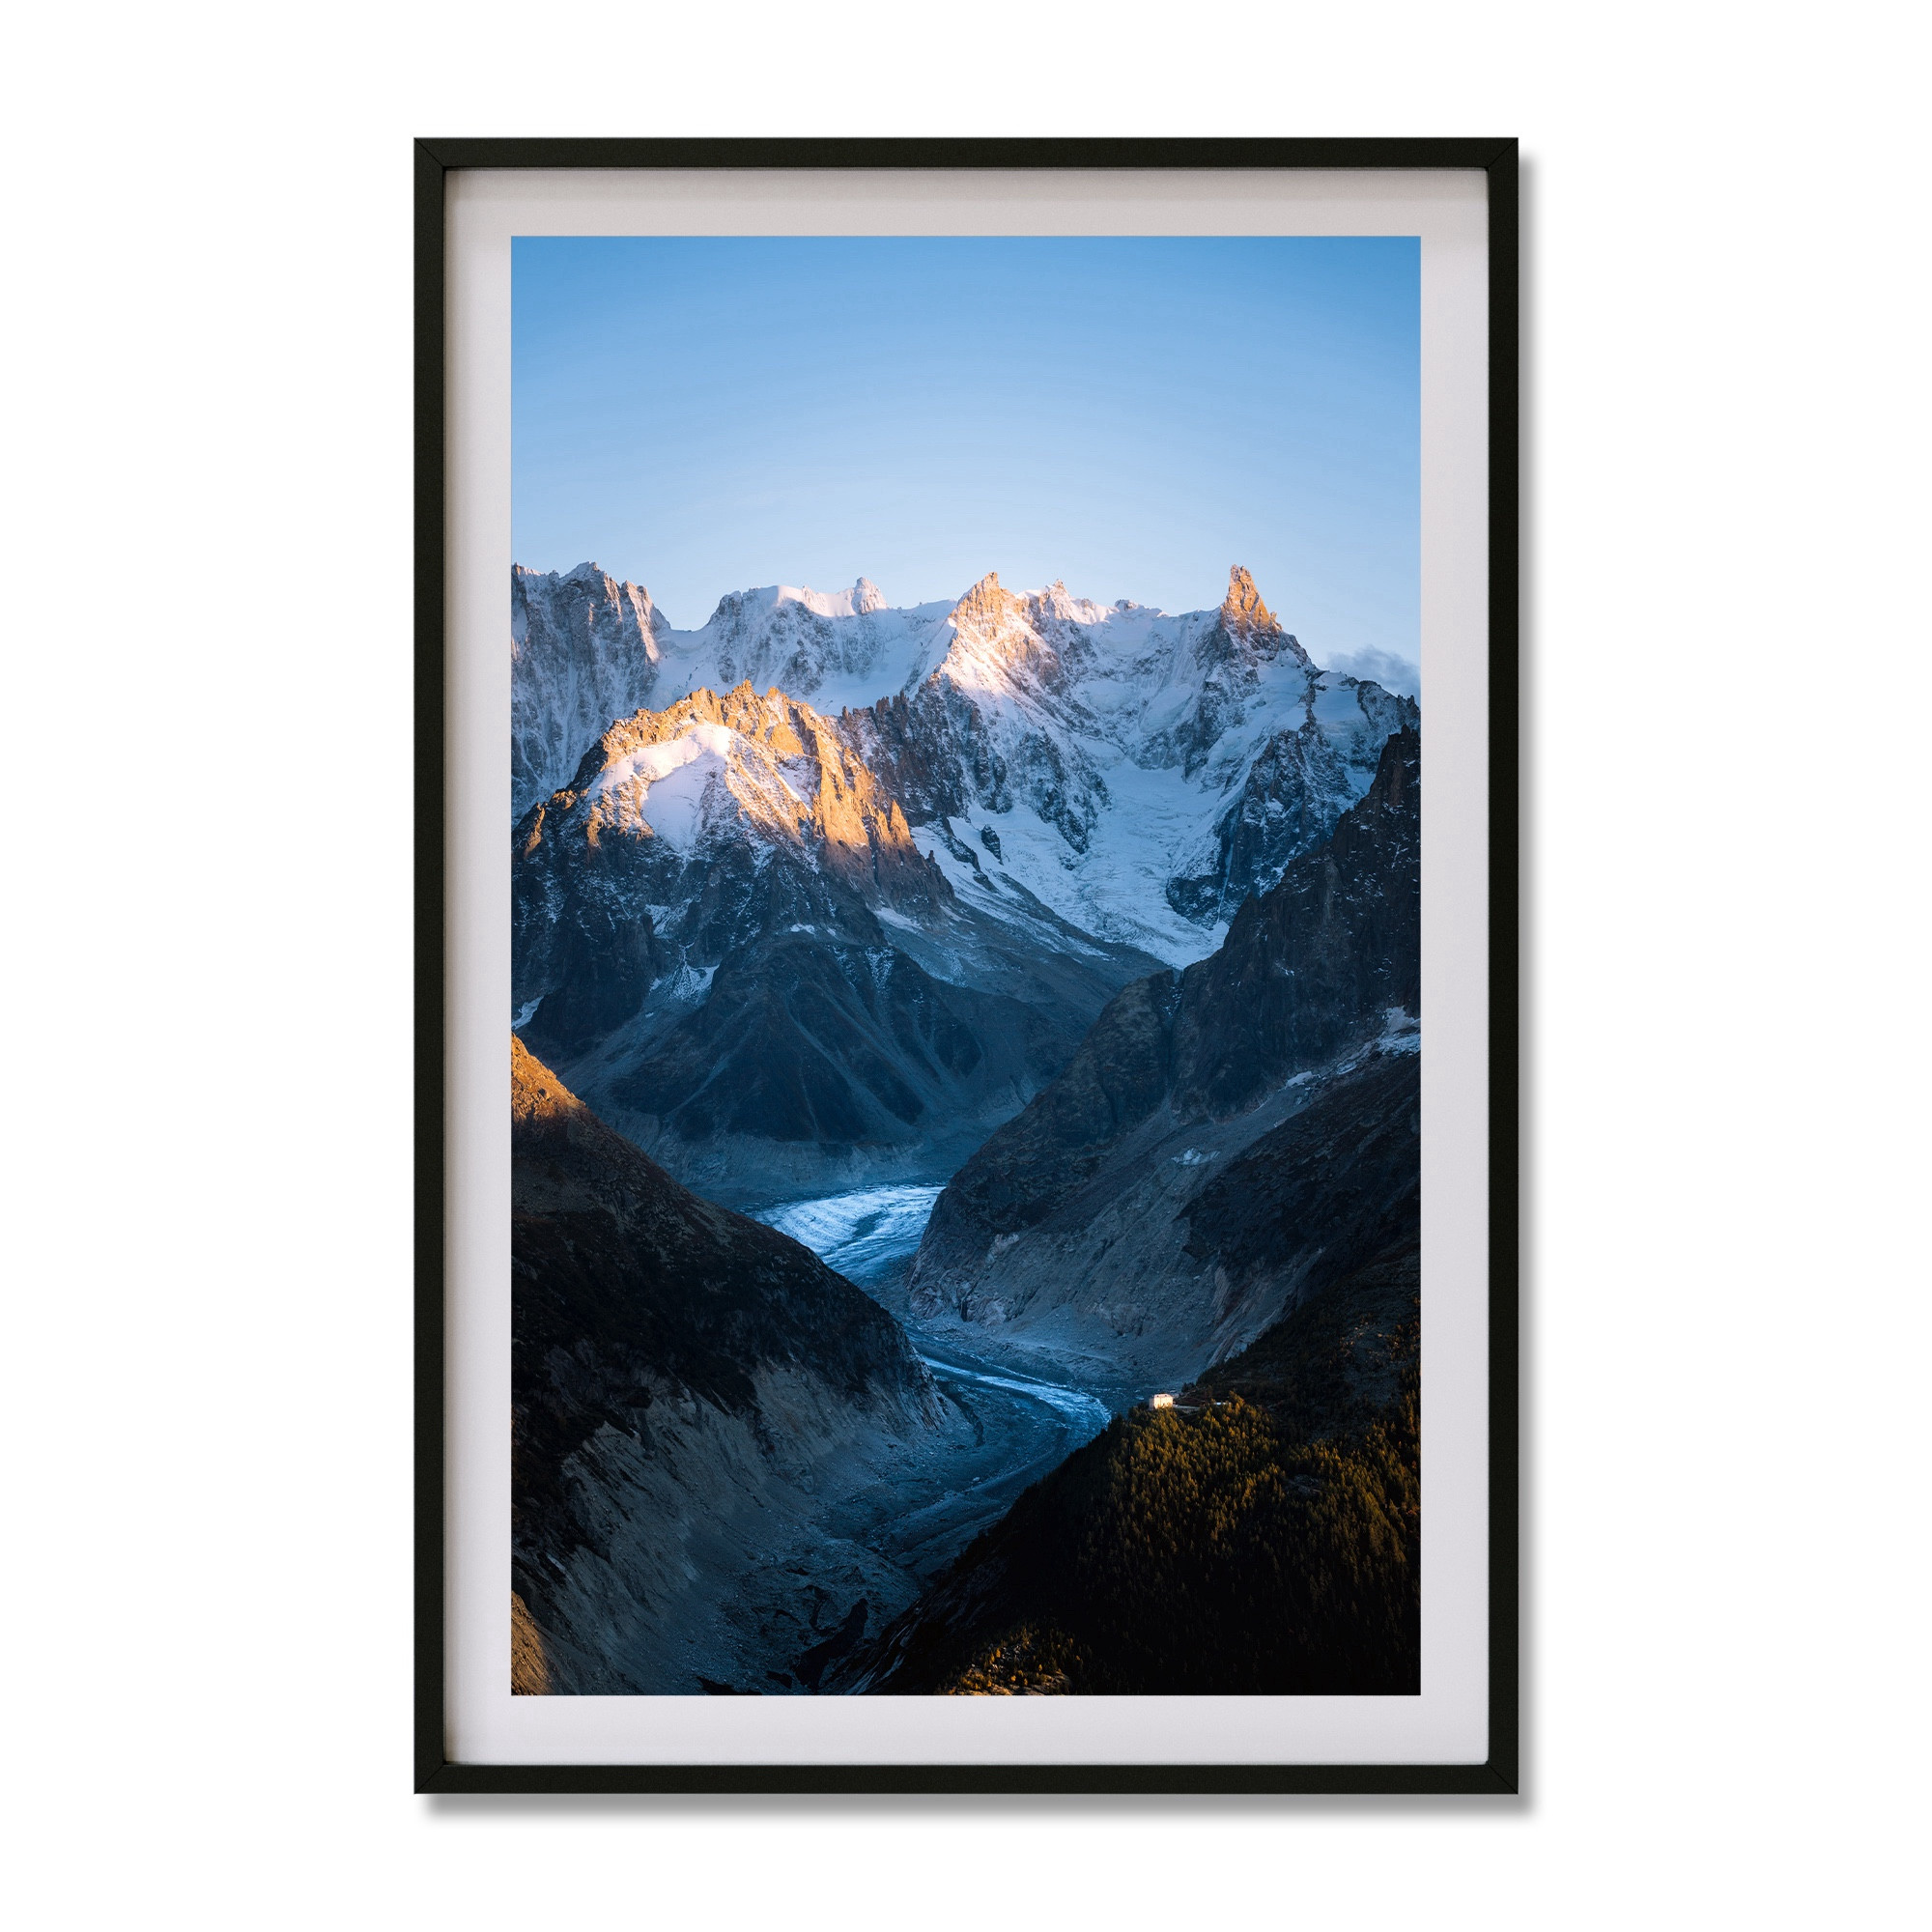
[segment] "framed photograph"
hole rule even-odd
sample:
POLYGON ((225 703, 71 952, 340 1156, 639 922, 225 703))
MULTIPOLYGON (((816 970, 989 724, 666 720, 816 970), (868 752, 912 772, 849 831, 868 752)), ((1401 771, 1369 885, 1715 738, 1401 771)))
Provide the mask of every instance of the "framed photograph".
POLYGON ((417 144, 417 1788, 424 1791, 1513 1792, 1517 1789, 1517 189, 1514 141, 535 141, 417 144))

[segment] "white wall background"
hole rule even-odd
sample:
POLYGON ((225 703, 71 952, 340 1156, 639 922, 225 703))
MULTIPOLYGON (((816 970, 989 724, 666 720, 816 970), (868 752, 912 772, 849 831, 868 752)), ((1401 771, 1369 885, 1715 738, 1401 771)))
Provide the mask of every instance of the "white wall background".
POLYGON ((1894 1924, 1920 1911, 1925 1697, 1924 765, 1927 489, 1924 14, 1905 5, 1325 6, 642 7, 77 7, 16 16, 7 38, 4 460, 8 1072, 5 1339, 8 1889, 23 1924, 1041 1923, 1193 1918, 1412 1925, 1894 1924), (408 1795, 410 137, 421 133, 1510 133, 1525 140, 1531 956, 1527 1796, 1513 1804, 433 1804, 408 1795))

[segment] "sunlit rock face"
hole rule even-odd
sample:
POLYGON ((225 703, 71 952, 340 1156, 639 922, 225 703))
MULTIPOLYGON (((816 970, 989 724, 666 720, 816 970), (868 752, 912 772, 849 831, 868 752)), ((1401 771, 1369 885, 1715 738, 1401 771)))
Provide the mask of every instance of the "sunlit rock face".
POLYGON ((696 632, 673 630, 643 590, 584 564, 567 575, 514 574, 515 817, 574 779, 579 762, 613 721, 702 690, 775 689, 838 722, 862 761, 894 790, 920 843, 963 885, 993 852, 993 869, 1081 928, 1180 965, 1207 953, 1243 897, 1267 888, 1293 855, 1319 841, 1366 787, 1386 736, 1420 720, 1415 700, 1319 667, 1269 609, 1247 570, 1235 566, 1219 609, 1174 615, 1124 601, 1105 606, 1071 595, 1063 583, 1014 593, 991 572, 957 600, 894 610, 868 579, 835 594, 782 585, 730 593, 696 632))
POLYGON ((613 724, 582 761, 573 785, 529 810, 513 833, 513 989, 525 1037, 557 1063, 600 1111, 685 1179, 724 1197, 753 1201, 871 1180, 938 1179, 1053 1075, 1112 991, 1151 963, 1143 953, 1096 945, 1017 896, 1001 919, 958 900, 943 870, 915 840, 901 804, 857 755, 848 733, 803 703, 744 685, 721 697, 708 691, 613 724))
POLYGON ((1018 595, 988 575, 952 610, 946 652, 929 674, 853 716, 849 725, 866 758, 900 793, 917 835, 959 886, 988 867, 972 846, 994 854, 993 875, 1020 885, 1075 925, 1181 966, 1210 951, 1241 899, 1273 884, 1290 859, 1318 842, 1367 787, 1387 735, 1420 719, 1414 700, 1319 668, 1266 608, 1246 570, 1236 567, 1221 609, 1176 616, 1124 602, 1106 607, 1070 596, 1063 583, 1018 595))
POLYGON ((1236 565, 1231 572, 1229 589, 1221 610, 1221 629, 1231 638, 1274 639, 1282 635, 1281 627, 1263 600, 1252 577, 1245 567, 1236 565))
POLYGON ((1179 615, 1074 598, 1063 584, 1014 593, 990 573, 955 602, 894 611, 867 580, 832 595, 781 586, 725 597, 699 633, 673 632, 639 590, 585 566, 562 579, 519 574, 518 744, 553 747, 631 679, 645 696, 598 723, 564 781, 527 800, 513 836, 516 1021, 596 1105, 696 1185, 810 1191, 938 1179, 1053 1078, 1113 993, 1161 963, 1180 968, 1213 951, 1243 900, 1269 890, 1365 794, 1389 733, 1415 724, 1414 701, 1318 668, 1237 567, 1219 609, 1179 615))
POLYGON ((647 590, 584 562, 569 572, 548 574, 513 567, 511 590, 513 690, 513 819, 570 781, 586 751, 614 720, 706 688, 723 693, 744 681, 762 691, 772 686, 834 711, 903 686, 928 666, 951 606, 940 602, 913 611, 890 611, 879 588, 862 577, 852 588, 830 594, 782 584, 729 593, 697 631, 679 631, 656 609, 647 590))

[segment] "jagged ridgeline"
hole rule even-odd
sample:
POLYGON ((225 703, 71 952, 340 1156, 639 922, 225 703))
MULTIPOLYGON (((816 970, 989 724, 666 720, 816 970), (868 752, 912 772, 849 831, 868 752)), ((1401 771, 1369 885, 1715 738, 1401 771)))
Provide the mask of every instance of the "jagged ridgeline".
POLYGON ((1419 1173, 1420 736, 1406 728, 1386 741, 1373 784, 1320 847, 1292 861, 1275 886, 1241 908, 1217 952, 1181 972, 1161 972, 1125 988, 1106 1009, 1062 1074, 963 1164, 939 1199, 911 1271, 912 1309, 1012 1345, 1099 1357, 1168 1384, 1247 1344, 1290 1306, 1375 1253, 1414 1205, 1419 1173))
POLYGON ((699 632, 673 631, 641 589, 585 566, 563 576, 513 573, 516 1025, 599 1112, 693 1186, 746 1203, 886 1179, 941 1180, 1056 1075, 1122 986, 1212 952, 1243 899, 1267 890, 1366 793, 1389 734, 1417 722, 1413 700, 1315 667, 1237 568, 1220 609, 1179 615, 1071 598, 1061 585, 1020 596, 988 577, 958 601, 893 611, 868 582, 832 595, 781 587, 728 596, 699 632))

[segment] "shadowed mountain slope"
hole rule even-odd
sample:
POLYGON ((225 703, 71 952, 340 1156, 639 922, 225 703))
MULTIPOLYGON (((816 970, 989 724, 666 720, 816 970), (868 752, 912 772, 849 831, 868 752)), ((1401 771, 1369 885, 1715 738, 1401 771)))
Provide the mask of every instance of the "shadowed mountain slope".
POLYGON ((781 586, 725 597, 700 633, 673 632, 642 590, 585 565, 563 576, 513 573, 513 1026, 603 1115, 690 1184, 737 1203, 943 1178, 1058 1074, 1113 994, 1164 962, 1179 967, 1211 952, 1235 910, 1324 838, 1370 784, 1384 739, 1419 717, 1414 700, 1316 667, 1236 566, 1220 608, 1178 614, 1072 597, 1062 583, 1015 594, 990 573, 957 601, 895 612, 869 582, 830 594, 781 586))
POLYGON ((512 1037, 513 1551, 518 1675, 523 1687, 564 1691, 697 1690, 699 1665, 719 1655, 714 1598, 770 1544, 775 1520, 799 1516, 840 1461, 935 1426, 941 1411, 936 1390, 898 1325, 868 1298, 790 1238, 696 1197, 599 1120, 512 1037))
POLYGON ((1124 1415, 1024 1495, 921 1600, 842 1667, 835 1688, 855 1692, 980 1694, 1413 1694, 1419 1690, 1419 1282, 1415 1236, 1395 1225, 1393 1246, 1322 1290, 1165 1409, 1124 1415))
POLYGON ((1002 895, 999 913, 959 901, 943 871, 914 843, 901 809, 827 719, 780 694, 742 686, 721 697, 707 690, 612 724, 583 760, 573 785, 526 811, 513 840, 513 987, 522 1034, 612 1122, 683 1179, 719 1197, 748 1202, 884 1179, 941 1179, 1057 1071, 1112 991, 1151 964, 1146 955, 1094 943, 1018 892, 1002 895))
POLYGON ((1243 905, 1219 951, 1183 972, 1154 975, 1116 996, 1059 1078, 980 1148, 941 1195, 911 1272, 912 1306, 926 1319, 953 1315, 1011 1342, 1092 1349, 1165 1380, 1247 1343, 1340 1259, 1359 1264, 1361 1236, 1413 1196, 1417 1167, 1416 1014, 1419 1009, 1419 735, 1405 729, 1386 743, 1374 784, 1322 846, 1292 863, 1274 889, 1243 905))

